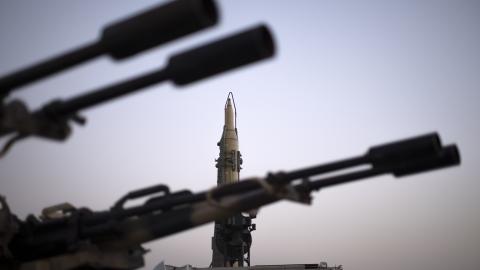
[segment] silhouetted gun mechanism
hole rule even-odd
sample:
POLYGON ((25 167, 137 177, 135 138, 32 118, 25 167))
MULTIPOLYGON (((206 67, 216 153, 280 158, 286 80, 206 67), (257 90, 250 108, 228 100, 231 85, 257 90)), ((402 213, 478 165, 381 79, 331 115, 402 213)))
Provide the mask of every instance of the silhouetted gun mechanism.
POLYGON ((104 30, 100 41, 86 47, 15 73, 0 79, 0 137, 13 134, 0 153, 1 158, 16 141, 32 135, 55 140, 64 140, 71 134, 70 121, 83 125, 87 119, 78 115, 79 111, 139 90, 148 86, 169 80, 177 86, 182 86, 252 63, 272 57, 275 51, 274 41, 268 28, 263 25, 257 26, 211 43, 171 56, 166 67, 108 86, 97 89, 67 100, 55 100, 32 113, 22 101, 14 100, 4 105, 2 99, 14 88, 44 77, 104 53, 111 55, 115 59, 122 59, 150 48, 212 25, 217 21, 216 7, 212 1, 188 0, 178 0, 109 26, 104 30))
POLYGON ((8 75, 0 79, 0 97, 5 96, 14 89, 86 61, 104 54, 108 55, 115 60, 122 60, 141 52, 214 25, 218 20, 218 14, 216 6, 213 0, 177 0, 153 8, 126 19, 111 24, 103 29, 100 39, 84 46, 27 68, 8 75))
MULTIPOLYGON (((361 156, 290 172, 271 173, 265 178, 255 178, 220 186, 207 191, 195 194, 187 190, 171 193, 166 186, 160 185, 132 192, 121 198, 109 211, 94 212, 86 208, 77 209, 67 203, 45 209, 39 220, 31 215, 23 222, 3 211, 3 216, 12 216, 4 219, 12 222, 3 224, 3 228, 12 228, 4 234, 3 251, 0 249, 0 266, 8 266, 12 269, 29 269, 43 265, 45 270, 71 269, 88 266, 92 269, 134 269, 143 266, 143 256, 145 252, 141 244, 216 220, 221 220, 242 212, 256 212, 260 207, 283 199, 287 199, 307 204, 311 202, 310 193, 319 189, 384 174, 392 174, 399 177, 460 164, 460 157, 456 145, 442 146, 438 134, 429 134, 414 138, 370 148, 366 154, 361 156), (154 195, 143 204, 126 208, 124 206, 127 201, 154 195), (367 165, 371 168, 341 173, 342 171, 360 165, 367 165), (321 175, 339 171, 341 172, 332 176, 321 175)), ((5 202, 2 209, 9 209, 5 202)))
POLYGON ((8 108, 3 116, 3 124, 0 128, 0 137, 15 132, 22 137, 33 135, 56 140, 65 140, 69 135, 71 130, 69 126, 70 119, 81 124, 84 120, 76 114, 79 111, 119 97, 160 82, 170 80, 176 85, 182 86, 229 70, 273 56, 274 52, 273 40, 267 26, 258 26, 242 32, 170 57, 167 67, 109 86, 94 90, 65 101, 57 100, 30 114, 26 111, 20 112, 13 110, 9 113, 8 108))

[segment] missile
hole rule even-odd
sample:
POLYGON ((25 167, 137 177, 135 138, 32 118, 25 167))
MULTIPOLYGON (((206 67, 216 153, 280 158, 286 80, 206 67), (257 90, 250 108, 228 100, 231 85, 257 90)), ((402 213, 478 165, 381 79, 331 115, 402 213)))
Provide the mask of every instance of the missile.
POLYGON ((233 183, 239 181, 239 173, 241 169, 242 162, 241 154, 239 150, 238 133, 236 126, 236 110, 233 95, 230 91, 227 97, 224 109, 225 113, 224 125, 222 135, 220 140, 217 144, 220 149, 219 157, 216 161, 217 173, 218 171, 217 180, 218 185, 233 183))
MULTIPOLYGON (((245 264, 250 266, 250 247, 252 243, 251 231, 255 230, 255 224, 252 223, 253 216, 246 216, 239 213, 229 218, 215 221, 214 234, 212 238, 212 260, 211 267, 241 267, 245 264)), ((224 125, 222 135, 220 140, 217 144, 220 150, 219 157, 216 161, 217 173, 217 185, 225 187, 239 181, 239 174, 241 169, 242 161, 241 155, 239 150, 238 133, 236 123, 236 108, 233 94, 229 91, 224 109, 224 125)))

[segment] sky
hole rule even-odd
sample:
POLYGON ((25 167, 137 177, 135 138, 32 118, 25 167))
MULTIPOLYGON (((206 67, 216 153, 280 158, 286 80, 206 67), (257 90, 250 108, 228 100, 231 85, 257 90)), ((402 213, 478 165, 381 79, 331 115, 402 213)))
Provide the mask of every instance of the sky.
MULTIPOLYGON (((105 210, 128 191, 160 183, 168 184, 172 190, 187 189, 202 191, 216 185, 215 160, 223 124, 223 107, 229 90, 235 95, 240 148, 244 162, 241 177, 264 176, 268 172, 285 171, 363 154, 370 146, 435 131, 439 133, 444 144, 457 143, 462 157, 461 166, 396 179, 389 175, 322 190, 314 195, 312 206, 281 202, 262 208, 256 220, 257 230, 253 232, 252 265, 270 264, 317 263, 341 264, 347 269, 476 269, 480 263, 480 155, 477 141, 480 136, 480 52, 480 1, 467 0, 407 1, 341 0, 337 1, 223 0, 218 2, 222 18, 217 26, 156 48, 130 59, 118 62, 104 56, 13 92, 10 99, 22 99, 33 110, 55 98, 66 98, 164 66, 169 55, 260 23, 268 24, 274 35, 277 51, 276 58, 181 88, 165 83, 149 87, 143 91, 82 112, 88 119, 86 127, 75 126, 72 136, 64 143, 32 138, 19 142, 0 163, 0 194, 5 195, 11 208, 21 219, 30 213, 39 214, 44 207, 67 201, 77 206, 86 206, 95 210, 105 210)), ((109 23, 162 2, 150 0, 126 1, 63 1, 55 0, 33 1, 20 0, 0 2, 0 74, 5 74, 98 39, 102 28, 109 23)), ((173 265, 209 266, 211 258, 210 241, 213 234, 213 223, 147 243, 146 269, 152 269, 160 261, 173 265)))

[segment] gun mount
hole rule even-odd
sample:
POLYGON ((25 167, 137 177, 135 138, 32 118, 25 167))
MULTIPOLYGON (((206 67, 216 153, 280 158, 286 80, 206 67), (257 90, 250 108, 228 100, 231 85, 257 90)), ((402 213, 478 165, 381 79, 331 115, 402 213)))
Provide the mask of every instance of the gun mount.
POLYGON ((42 266, 49 270, 66 269, 89 266, 94 269, 135 269, 143 265, 143 255, 146 251, 142 248, 141 244, 151 241, 213 221, 226 219, 242 212, 256 211, 262 206, 284 199, 307 204, 311 203, 311 192, 327 187, 359 180, 383 174, 390 174, 399 177, 460 164, 460 156, 456 145, 442 146, 438 135, 434 133, 400 141, 373 147, 364 155, 312 167, 286 172, 270 173, 264 178, 254 178, 234 183, 219 186, 208 191, 193 193, 187 190, 172 192, 163 184, 131 192, 119 199, 110 210, 94 212, 87 208, 75 208, 68 204, 47 208, 38 219, 32 215, 21 221, 9 212, 8 206, 3 202, 0 214, 2 222, 0 231, 8 233, 2 235, 0 265, 6 269, 30 269, 42 266), (362 164, 371 166, 370 168, 323 177, 322 174, 348 169, 362 164), (151 196, 144 204, 125 208, 126 201, 151 196))
POLYGON ((100 41, 91 45, 8 75, 0 79, 0 137, 12 135, 0 153, 0 157, 6 153, 14 143, 30 136, 37 136, 54 140, 66 140, 71 133, 70 122, 85 125, 86 119, 79 115, 79 111, 134 92, 151 85, 170 80, 175 86, 183 86, 253 63, 270 58, 276 53, 272 34, 266 25, 259 25, 204 45, 171 56, 166 67, 155 70, 112 85, 106 86, 66 100, 56 99, 35 111, 30 112, 25 103, 16 99, 5 104, 4 98, 15 88, 48 76, 102 54, 108 54, 117 59, 122 59, 167 42, 213 25, 218 21, 217 8, 212 0, 178 0, 144 12, 138 15, 111 25, 104 30, 100 41))

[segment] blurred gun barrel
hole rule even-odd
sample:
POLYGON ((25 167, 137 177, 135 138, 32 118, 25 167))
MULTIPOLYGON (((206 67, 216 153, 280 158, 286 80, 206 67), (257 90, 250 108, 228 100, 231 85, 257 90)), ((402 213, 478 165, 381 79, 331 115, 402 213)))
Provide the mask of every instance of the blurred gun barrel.
POLYGON ((213 25, 218 21, 218 14, 217 9, 213 0, 177 0, 142 13, 125 20, 112 24, 104 29, 100 42, 104 47, 106 52, 115 59, 123 59, 161 44, 163 44, 186 35, 213 25))
POLYGON ((404 160, 416 159, 422 156, 426 156, 437 155, 442 148, 439 136, 435 133, 428 134, 391 143, 384 144, 379 146, 375 146, 370 148, 367 154, 372 165, 377 168, 384 167, 388 167, 404 160))
POLYGON ((371 168, 320 179, 318 179, 308 186, 312 190, 317 190, 326 187, 346 183, 384 174, 392 174, 396 177, 400 177, 432 170, 444 168, 460 164, 460 154, 456 145, 452 145, 442 146, 439 135, 436 132, 424 135, 378 146, 371 147, 363 159, 369 161, 361 163, 369 163, 371 168))
POLYGON ((266 26, 261 25, 254 28, 197 48, 175 55, 170 58, 167 71, 170 75, 170 79, 177 85, 184 85, 251 63, 273 56, 275 49, 273 38, 269 30, 266 26))
POLYGON ((404 163, 400 166, 398 166, 392 170, 393 176, 400 177, 404 176, 446 167, 452 166, 460 164, 460 154, 458 149, 456 145, 449 145, 442 148, 437 155, 433 157, 429 157, 416 160, 414 162, 404 163))
MULTIPOLYGON (((291 178, 293 174, 285 173, 278 174, 267 184, 261 184, 257 181, 248 181, 246 185, 241 182, 218 187, 213 194, 207 195, 206 200, 197 202, 190 207, 181 208, 158 216, 152 215, 141 221, 131 220, 125 223, 120 227, 124 234, 130 236, 125 238, 132 243, 141 243, 149 241, 219 219, 225 218, 239 212, 248 211, 272 203, 281 199, 297 200, 306 203, 310 202, 309 193, 314 190, 363 179, 383 174, 391 173, 395 176, 403 176, 460 164, 459 151, 455 145, 441 146, 438 134, 432 133, 371 148, 369 152, 378 161, 389 163, 391 167, 385 168, 378 168, 374 166, 370 169, 356 171, 305 182, 293 185, 290 183, 297 179, 291 178), (293 187, 295 194, 288 194, 286 186, 293 187), (290 178, 289 181, 284 181, 284 177, 290 178), (139 234, 144 231, 148 231, 148 234, 139 234), (265 185, 272 185, 267 189, 265 185), (381 152, 384 157, 379 157, 381 152)), ((304 170, 310 177, 316 175, 312 168, 326 168, 324 164, 320 166, 308 168, 304 170)), ((333 164, 345 164, 345 168, 349 167, 342 161, 326 164, 329 166, 333 164)), ((353 161, 364 162, 359 159, 352 158, 345 161, 353 161)), ((298 175, 301 169, 294 172, 298 175)), ((369 153, 364 157, 368 159, 369 153)))
MULTIPOLYGON (((17 124, 14 119, 18 118, 15 113, 10 113, 5 125, 0 127, 0 137, 16 132, 20 136, 14 138, 14 142, 32 135, 57 140, 64 140, 71 134, 69 124, 71 120, 81 124, 85 120, 77 115, 79 111, 111 100, 137 91, 141 89, 164 81, 171 80, 178 85, 183 85, 213 76, 236 68, 272 57, 275 51, 272 35, 266 26, 260 25, 205 45, 177 54, 170 58, 167 66, 136 77, 125 80, 115 84, 105 86, 65 100, 55 100, 45 105, 32 113, 28 112, 25 108, 23 117, 28 120, 17 124)), ((12 143, 3 148, 5 153, 12 143)))
MULTIPOLYGON (((343 160, 325 164, 309 168, 306 168, 282 174, 278 177, 280 181, 287 182, 295 179, 347 169, 357 166, 370 164, 377 172, 388 173, 394 172, 398 168, 406 168, 418 160, 422 160, 430 158, 434 159, 441 155, 442 147, 439 135, 436 132, 427 134, 394 142, 372 147, 368 150, 367 154, 343 160)), ((271 178, 275 178, 274 174, 271 178)))
POLYGON ((123 59, 141 52, 213 25, 218 21, 218 14, 216 6, 213 0, 177 0, 153 8, 134 16, 112 24, 104 28, 100 40, 69 52, 0 78, 0 97, 5 96, 14 89, 91 59, 106 53, 116 60, 123 59))
POLYGON ((460 164, 460 156, 457 147, 453 145, 443 147, 439 136, 436 132, 428 134, 408 139, 393 143, 372 147, 367 154, 370 161, 374 169, 389 171, 397 177, 448 166, 460 164))
POLYGON ((252 210, 283 199, 287 199, 303 203, 310 203, 310 193, 315 190, 367 178, 378 175, 391 173, 395 176, 402 176, 460 164, 460 155, 455 145, 441 146, 438 134, 432 133, 408 139, 373 147, 364 156, 284 173, 270 174, 264 179, 251 179, 217 187, 211 190, 194 194, 187 190, 170 193, 168 186, 158 185, 130 192, 118 200, 110 210, 93 212, 85 208, 71 210, 70 214, 59 218, 52 218, 40 221, 32 217, 21 223, 19 232, 12 240, 9 246, 12 253, 20 261, 36 260, 70 252, 78 248, 78 243, 93 243, 107 250, 125 249, 213 221, 226 218, 238 213, 252 210), (369 163, 373 160, 383 166, 374 165, 369 169, 362 169, 313 180, 307 179, 323 173, 335 171, 341 168, 349 168, 358 163, 369 163), (127 201, 154 195, 143 204, 130 207, 124 207, 127 201), (303 180, 295 184, 296 180, 303 180))
MULTIPOLYGON (((274 185, 283 184, 287 184, 299 179, 307 179, 313 176, 320 176, 324 174, 339 172, 335 176, 318 178, 306 187, 313 190, 329 186, 345 183, 378 175, 392 173, 395 177, 399 177, 422 172, 452 166, 460 164, 460 154, 456 145, 441 146, 440 136, 436 133, 429 133, 427 134, 371 147, 364 156, 363 155, 319 165, 295 170, 287 172, 269 173, 265 179, 270 184, 274 185), (363 165, 371 165, 366 169, 360 169, 340 174, 344 170, 350 170, 363 165)), ((225 185, 217 189, 215 194, 224 196, 234 194, 238 192, 245 192, 258 188, 258 183, 255 181, 244 180, 239 182, 234 185, 225 185)))
POLYGON ((55 116, 63 116, 71 114, 81 110, 127 94, 131 93, 145 87, 170 79, 176 84, 182 85, 206 78, 238 67, 268 58, 273 56, 274 52, 274 47, 272 35, 267 27, 262 25, 196 48, 176 55, 171 58, 168 65, 165 69, 160 69, 149 73, 117 84, 96 90, 87 93, 62 102, 56 102, 46 109, 48 114, 55 116))

